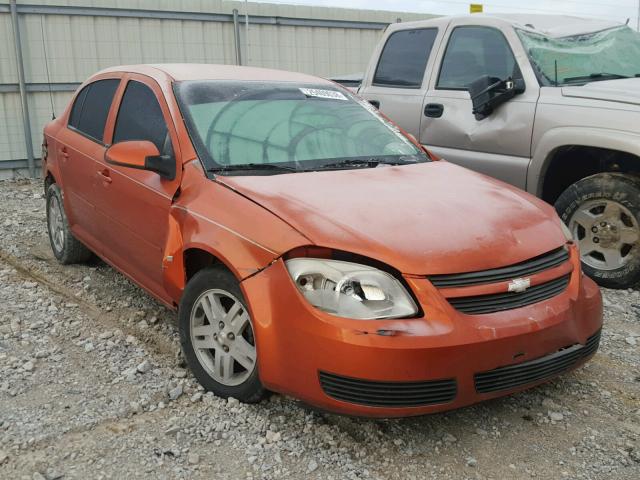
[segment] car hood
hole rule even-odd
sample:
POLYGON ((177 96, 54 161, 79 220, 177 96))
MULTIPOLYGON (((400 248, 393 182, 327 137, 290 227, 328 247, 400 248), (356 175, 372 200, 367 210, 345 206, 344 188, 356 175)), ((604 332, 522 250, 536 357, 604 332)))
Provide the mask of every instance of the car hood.
POLYGON ((562 245, 565 241, 557 216, 551 207, 533 196, 493 179, 443 161, 437 161, 407 166, 381 166, 377 168, 299 173, 265 176, 218 176, 216 180, 263 206, 288 223, 309 239, 311 244, 350 252, 376 259, 394 267, 403 273, 416 275, 475 271, 514 264, 547 252, 562 245))
POLYGON ((636 105, 640 105, 640 78, 630 78, 628 79, 621 79, 593 82, 580 86, 568 86, 562 87, 562 93, 563 97, 581 98, 608 101, 636 105))

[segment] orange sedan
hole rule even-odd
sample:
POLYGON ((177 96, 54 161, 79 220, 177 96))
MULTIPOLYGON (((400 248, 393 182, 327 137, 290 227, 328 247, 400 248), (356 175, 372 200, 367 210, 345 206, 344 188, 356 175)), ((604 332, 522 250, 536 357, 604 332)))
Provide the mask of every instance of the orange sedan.
POLYGON ((83 83, 63 115, 45 126, 43 160, 49 234, 54 255, 62 263, 80 262, 96 254, 172 309, 177 309, 182 346, 193 373, 206 389, 247 402, 258 402, 268 390, 288 394, 323 409, 350 414, 385 417, 416 415, 456 408, 525 389, 581 365, 598 350, 603 307, 598 287, 581 273, 578 250, 551 206, 519 190, 434 157, 368 104, 333 82, 307 75, 254 68, 207 65, 140 65, 106 69, 83 83))

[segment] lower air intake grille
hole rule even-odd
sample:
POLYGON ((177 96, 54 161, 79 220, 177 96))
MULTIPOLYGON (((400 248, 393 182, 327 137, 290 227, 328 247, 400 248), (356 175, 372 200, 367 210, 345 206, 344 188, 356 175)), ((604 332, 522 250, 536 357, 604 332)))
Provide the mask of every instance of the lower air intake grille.
POLYGON ((533 286, 521 293, 510 292, 464 297, 452 297, 447 299, 452 306, 459 311, 469 314, 485 314, 522 307, 548 299, 557 295, 566 289, 570 279, 570 274, 540 285, 533 286))
POLYGON ((589 337, 585 345, 577 344, 541 358, 520 364, 498 368, 487 372, 479 373, 474 376, 476 391, 480 393, 486 393, 510 389, 552 377, 569 369, 583 359, 595 353, 598 349, 601 331, 589 337))
POLYGON ((457 391, 457 385, 455 379, 451 379, 417 382, 384 382, 364 380, 345 377, 323 372, 319 372, 320 383, 323 390, 327 395, 337 400, 362 405, 380 407, 414 407, 451 402, 455 398, 457 391))

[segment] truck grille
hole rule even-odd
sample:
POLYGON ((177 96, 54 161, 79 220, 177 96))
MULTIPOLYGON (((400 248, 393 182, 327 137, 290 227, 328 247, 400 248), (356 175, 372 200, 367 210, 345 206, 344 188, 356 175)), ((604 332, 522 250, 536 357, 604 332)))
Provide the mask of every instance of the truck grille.
POLYGON ((463 287, 480 284, 489 283, 495 283, 519 277, 526 277, 560 265, 569 259, 569 255, 566 247, 561 247, 552 251, 534 258, 511 266, 476 272, 470 272, 466 273, 434 275, 427 277, 435 287, 442 288, 463 287))
POLYGON ((553 297, 559 294, 567 288, 570 279, 570 275, 564 276, 542 284, 536 285, 523 292, 509 292, 463 297, 455 297, 447 298, 448 302, 457 310, 467 314, 485 314, 527 306, 553 297))
POLYGON ((320 383, 323 390, 327 395, 337 400, 355 404, 378 407, 414 407, 451 402, 457 394, 457 385, 455 379, 450 379, 415 382, 394 382, 374 381, 350 378, 324 372, 319 372, 320 383))
POLYGON ((511 389, 524 385, 547 379, 569 369, 579 362, 597 351, 599 344, 601 331, 599 331, 587 339, 586 345, 577 344, 541 358, 520 364, 503 367, 474 375, 476 392, 485 393, 511 389))

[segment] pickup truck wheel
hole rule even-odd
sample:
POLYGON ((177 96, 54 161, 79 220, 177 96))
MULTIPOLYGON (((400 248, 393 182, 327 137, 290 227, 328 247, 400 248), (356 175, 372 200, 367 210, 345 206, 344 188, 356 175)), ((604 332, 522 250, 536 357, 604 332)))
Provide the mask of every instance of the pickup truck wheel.
POLYGON ((609 288, 625 288, 630 287, 640 280, 640 179, 628 175, 611 173, 601 173, 580 180, 565 190, 555 203, 555 208, 572 233, 579 247, 584 271, 600 285, 609 288))
POLYGON ((197 272, 186 286, 179 308, 179 327, 181 343, 186 360, 195 376, 204 388, 222 398, 233 397, 245 403, 256 403, 264 397, 265 390, 260 381, 258 372, 256 344, 251 318, 238 283, 231 273, 219 267, 210 267, 197 272))
POLYGON ((46 209, 48 233, 52 250, 55 257, 61 264, 69 264, 86 262, 94 255, 87 247, 74 237, 70 229, 66 215, 63 206, 63 200, 61 191, 57 184, 53 183, 48 188, 46 194, 46 209))

